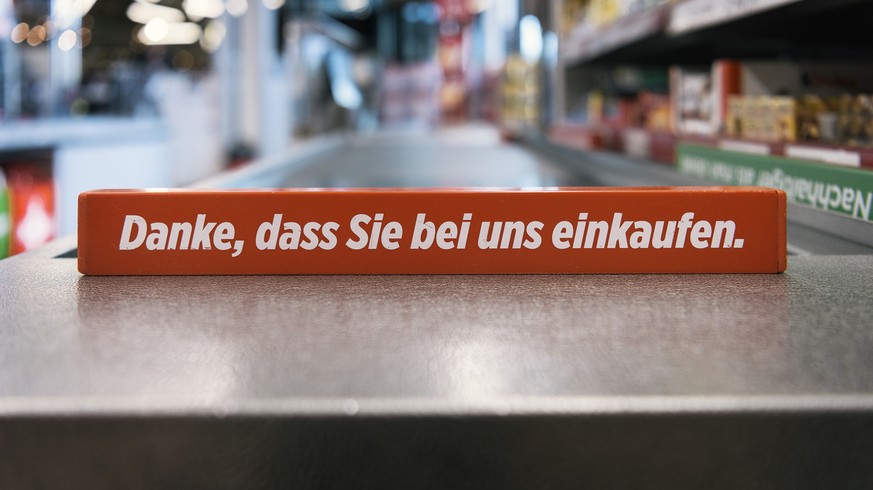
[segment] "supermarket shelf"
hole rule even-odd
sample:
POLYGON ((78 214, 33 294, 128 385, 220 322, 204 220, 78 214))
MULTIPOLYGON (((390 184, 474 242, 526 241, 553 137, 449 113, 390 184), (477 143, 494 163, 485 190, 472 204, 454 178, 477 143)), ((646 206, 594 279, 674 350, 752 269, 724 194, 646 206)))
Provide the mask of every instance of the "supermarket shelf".
MULTIPOLYGON (((569 146, 560 140, 533 135, 529 135, 522 140, 531 147, 551 157, 554 162, 560 162, 567 171, 576 173, 578 177, 596 185, 619 186, 659 185, 674 186, 697 185, 713 185, 713 182, 677 173, 674 167, 661 164, 644 157, 632 156, 606 151, 585 149, 579 146, 569 146)), ((793 203, 788 204, 788 237, 789 249, 792 253, 824 255, 843 254, 873 254, 873 223, 793 203)))
POLYGON ((679 3, 672 12, 667 28, 670 33, 675 35, 694 31, 743 18, 771 9, 800 1, 801 0, 686 0, 685 2, 679 3))
POLYGON ((561 60, 568 66, 592 63, 634 63, 646 65, 707 63, 718 58, 780 58, 833 60, 838 59, 868 60, 873 41, 863 34, 867 29, 867 21, 873 13, 873 5, 863 0, 690 0, 673 5, 659 6, 652 10, 632 14, 582 36, 565 40, 561 48, 561 60))
POLYGON ((760 155, 791 158, 835 165, 850 168, 862 168, 873 169, 873 146, 841 145, 823 142, 773 142, 746 140, 722 136, 693 135, 695 134, 677 135, 671 132, 604 124, 575 124, 562 123, 551 126, 548 135, 549 139, 565 146, 587 150, 609 150, 670 164, 675 163, 675 146, 682 143, 692 143, 725 150, 760 155))
POLYGON ((587 32, 583 35, 573 39, 562 47, 561 58, 564 63, 571 64, 586 62, 617 51, 631 49, 644 42, 651 42, 651 38, 662 35, 670 18, 670 4, 665 4, 660 6, 635 13, 620 19, 604 28, 587 32))

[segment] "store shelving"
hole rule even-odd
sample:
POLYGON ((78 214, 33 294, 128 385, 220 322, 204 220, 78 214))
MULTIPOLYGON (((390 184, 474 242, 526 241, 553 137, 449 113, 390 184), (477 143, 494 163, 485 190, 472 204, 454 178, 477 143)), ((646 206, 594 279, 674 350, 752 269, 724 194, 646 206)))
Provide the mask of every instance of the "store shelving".
POLYGON ((658 36, 662 36, 670 18, 671 7, 668 3, 656 7, 640 11, 619 19, 602 29, 590 29, 573 38, 567 42, 562 51, 561 58, 564 63, 580 63, 592 61, 602 56, 615 55, 617 51, 631 49, 658 36))
MULTIPOLYGON (((711 183, 732 184, 747 183, 785 187, 794 203, 817 206, 784 183, 794 178, 807 182, 810 167, 822 189, 841 188, 848 178, 859 197, 854 217, 873 228, 865 199, 873 196, 873 141, 863 136, 867 124, 873 126, 873 113, 862 112, 869 97, 871 82, 869 53, 873 46, 862 20, 873 16, 873 3, 854 0, 690 0, 658 4, 645 10, 632 12, 595 28, 587 26, 562 33, 558 70, 563 92, 557 96, 561 116, 548 127, 544 135, 551 143, 584 152, 606 151, 675 166, 678 171, 711 183), (731 97, 746 83, 748 105, 754 103, 759 115, 778 99, 775 95, 787 93, 799 98, 790 104, 791 116, 801 122, 801 93, 788 92, 806 83, 821 92, 821 105, 827 102, 833 127, 841 131, 825 141, 821 119, 814 120, 816 133, 801 133, 799 122, 791 121, 790 136, 733 134, 738 110, 731 97), (705 114, 716 113, 693 130, 677 122, 684 112, 676 79, 686 70, 710 76, 705 83, 714 84, 705 114), (670 92, 671 127, 645 125, 646 117, 635 114, 634 98, 639 91, 670 92), (734 70, 737 89, 719 89, 722 73, 715 70, 734 70), (767 173, 750 174, 748 162, 780 173, 789 180, 767 179, 767 173), (669 89, 641 80, 659 71, 670 79, 669 89), (615 100, 610 117, 591 110, 603 108, 603 91, 615 100), (703 154, 710 156, 708 171, 688 164, 703 154), (637 86, 622 86, 622 71, 636 73, 637 86), (766 78, 774 73, 798 79, 768 83, 766 78), (729 177, 743 171, 753 178, 741 182, 729 177), (839 88, 852 95, 851 107, 845 94, 838 101, 839 88), (849 134, 850 123, 856 132, 849 134), (589 97, 596 97, 592 106, 589 97)), ((871 245, 870 232, 854 233, 850 239, 871 245)), ((840 212, 842 205, 817 207, 840 212)))
POLYGON ((563 36, 560 57, 565 65, 602 62, 690 63, 711 60, 717 57, 804 57, 827 58, 832 56, 866 59, 873 41, 863 35, 865 25, 873 6, 862 0, 680 0, 661 4, 631 13, 599 26, 586 28, 574 36, 563 36))
POLYGON ((731 1, 721 0, 689 0, 677 5, 671 13, 667 29, 672 34, 681 34, 744 18, 767 10, 800 1, 801 0, 735 0, 731 1))

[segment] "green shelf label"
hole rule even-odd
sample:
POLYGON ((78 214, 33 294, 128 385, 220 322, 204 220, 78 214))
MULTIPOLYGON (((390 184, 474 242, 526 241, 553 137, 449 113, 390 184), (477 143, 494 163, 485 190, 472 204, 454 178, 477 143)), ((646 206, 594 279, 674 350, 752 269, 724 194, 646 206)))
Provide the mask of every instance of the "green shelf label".
POLYGON ((10 251, 11 225, 11 221, 9 201, 9 195, 1 175, 0 178, 0 259, 7 257, 10 251))
POLYGON ((873 171, 848 168, 781 157, 756 155, 722 150, 714 148, 680 143, 677 153, 677 169, 682 174, 725 185, 758 186, 780 189, 786 192, 789 202, 837 213, 868 221, 873 220, 873 171))

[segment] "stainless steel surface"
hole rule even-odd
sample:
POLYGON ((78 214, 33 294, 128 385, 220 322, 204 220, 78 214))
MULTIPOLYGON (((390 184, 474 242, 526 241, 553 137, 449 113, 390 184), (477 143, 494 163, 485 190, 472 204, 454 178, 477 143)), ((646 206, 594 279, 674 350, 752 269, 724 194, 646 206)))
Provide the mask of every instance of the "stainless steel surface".
POLYGON ((53 258, 75 246, 71 239, 0 263, 0 477, 2 488, 106 488, 185 487, 452 488, 468 485, 496 488, 574 488, 583 480, 602 486, 661 488, 867 488, 873 481, 873 301, 873 256, 792 257, 783 275, 617 276, 472 276, 84 277, 75 272, 75 258, 53 258))
POLYGON ((457 276, 83 277, 75 271, 75 259, 47 257, 62 246, 0 262, 0 315, 4 342, 0 345, 0 414, 159 411, 325 410, 338 413, 354 404, 358 413, 471 411, 508 413, 534 411, 736 410, 873 407, 873 300, 873 257, 794 257, 783 275, 600 276, 457 276))
MULTIPOLYGON (((278 487, 283 488, 579 488, 866 488, 873 485, 873 255, 790 257, 787 273, 776 275, 298 276, 192 277, 83 277, 75 271, 74 238, 69 238, 0 263, 0 488, 278 487)), ((345 185, 346 180, 375 173, 394 177, 388 185, 417 185, 442 174, 423 163, 441 156, 472 180, 499 167, 514 176, 558 182, 568 178, 535 155, 511 146, 463 152, 438 143, 428 147, 401 141, 399 154, 419 170, 410 174, 377 149, 354 143, 339 149, 347 167, 329 170, 337 181, 317 174, 337 153, 313 153, 314 166, 287 173, 282 184, 345 185)))
POLYGON ((336 135, 297 145, 285 154, 197 183, 194 187, 226 187, 247 188, 270 187, 531 187, 566 185, 593 185, 593 183, 570 173, 558 166, 548 157, 518 146, 501 142, 498 133, 489 126, 471 127, 465 126, 455 130, 445 130, 432 134, 414 130, 386 132, 368 136, 336 135))
POLYGON ((419 132, 395 132, 353 139, 346 146, 312 161, 306 168, 295 168, 278 177, 278 185, 285 187, 525 187, 583 185, 587 182, 559 168, 547 157, 515 145, 500 142, 498 133, 489 127, 464 127, 453 131, 448 130, 433 134, 423 134, 419 132))

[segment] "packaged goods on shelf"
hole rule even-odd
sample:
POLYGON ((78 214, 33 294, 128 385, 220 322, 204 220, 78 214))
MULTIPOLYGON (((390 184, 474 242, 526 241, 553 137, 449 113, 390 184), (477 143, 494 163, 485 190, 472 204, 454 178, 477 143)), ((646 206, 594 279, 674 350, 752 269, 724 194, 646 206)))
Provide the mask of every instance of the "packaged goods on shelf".
MULTIPOLYGON (((853 45, 842 54, 827 42, 808 50, 806 41, 779 30, 781 26, 775 22, 777 6, 760 15, 761 26, 753 26, 760 14, 749 4, 727 12, 728 5, 738 2, 676 1, 677 7, 661 5, 662 1, 601 0, 564 0, 561 54, 563 76, 561 116, 548 135, 556 142, 578 148, 621 152, 653 160, 675 163, 676 145, 695 144, 731 152, 793 159, 857 168, 873 168, 873 65, 855 54, 862 46, 853 45), (628 85, 619 73, 631 73, 649 70, 669 79, 668 87, 647 84, 628 85), (767 44, 773 39, 784 41, 773 44, 792 48, 773 53, 767 44), (687 17, 694 10, 703 18, 689 24, 687 17), (665 108, 661 92, 669 92, 669 103, 665 108), (834 56, 822 57, 826 45, 834 56), (810 59, 796 58, 808 53, 810 59), (728 58, 748 56, 746 60, 728 58), (674 61, 683 65, 667 66, 674 61)), ((785 2, 785 14, 799 15, 798 22, 818 22, 816 15, 793 2, 785 2)), ((822 4, 815 13, 840 14, 842 7, 822 4)))
POLYGON ((746 101, 752 108, 742 106, 743 102, 737 102, 736 110, 743 112, 760 113, 763 118, 786 120, 793 104, 795 134, 776 138, 765 133, 763 137, 753 127, 746 137, 768 141, 806 141, 856 145, 873 144, 873 106, 867 93, 873 92, 873 67, 859 63, 783 62, 748 61, 742 64, 742 94, 752 97, 756 96, 765 98, 757 103, 746 101), (794 97, 794 102, 789 102, 774 96, 794 97))
POLYGON ((17 254, 34 248, 55 238, 54 185, 51 174, 50 165, 36 162, 21 162, 7 165, 7 182, 10 201, 11 230, 10 239, 10 254, 17 254))
POLYGON ((725 135, 734 138, 746 139, 767 142, 794 142, 798 139, 797 128, 797 102, 793 97, 777 96, 731 96, 729 105, 725 135))
POLYGON ((634 97, 605 96, 597 90, 588 94, 587 111, 588 121, 594 124, 603 123, 620 128, 637 128, 656 131, 670 131, 670 100, 668 96, 651 92, 642 92, 634 97))
POLYGON ((678 133, 709 135, 717 135, 724 128, 729 97, 740 93, 740 63, 732 60, 718 60, 709 67, 692 68, 675 66, 670 69, 670 85, 672 105, 673 128, 678 133))
POLYGON ((507 59, 504 70, 503 84, 501 88, 502 102, 501 115, 502 125, 508 129, 520 129, 534 126, 539 118, 539 97, 540 91, 539 64, 526 61, 521 55, 510 55, 507 59))
POLYGON ((668 3, 669 0, 592 0, 590 3, 590 12, 593 22, 600 26, 606 25, 631 14, 657 6, 664 3, 668 3))
MULTIPOLYGON (((828 104, 824 98, 812 95, 808 95, 798 99, 797 104, 797 139, 800 141, 812 141, 833 142, 837 142, 836 131, 836 113, 829 108, 828 104)), ((835 101, 830 102, 835 105, 835 101)))
POLYGON ((873 100, 870 95, 861 94, 843 96, 840 102, 836 130, 838 140, 855 145, 868 145, 873 144, 873 100))
POLYGON ((598 26, 603 26, 612 22, 613 22, 621 16, 621 0, 591 0, 590 17, 593 23, 598 26))
POLYGON ((466 95, 466 81, 463 77, 455 79, 455 78, 446 79, 441 87, 440 96, 440 105, 443 113, 462 110, 466 95))
POLYGON ((589 0, 564 0, 562 3, 562 13, 559 26, 561 36, 565 39, 578 30, 586 29, 589 0))
POLYGON ((654 131, 671 131, 671 117, 670 98, 666 95, 649 92, 641 92, 636 99, 636 114, 637 119, 633 125, 654 131))
POLYGON ((867 95, 845 95, 848 89, 873 89, 873 70, 851 64, 768 62, 755 61, 743 62, 719 60, 708 70, 704 68, 673 67, 670 72, 675 131, 680 134, 718 135, 767 142, 817 141, 844 144, 873 144, 873 103, 867 95))
POLYGON ((725 135, 732 138, 747 139, 768 142, 815 142, 854 146, 865 146, 873 144, 873 100, 869 94, 845 94, 840 97, 823 97, 816 95, 804 95, 800 97, 772 96, 731 96, 725 135))
POLYGON ((437 57, 439 66, 442 72, 443 82, 438 98, 441 117, 443 121, 450 122, 462 121, 468 119, 469 105, 469 93, 471 89, 471 81, 468 76, 468 63, 470 55, 470 30, 469 25, 472 21, 471 9, 465 0, 437 0, 439 16, 437 43, 437 57))
POLYGON ((380 106, 380 116, 383 123, 387 126, 415 124, 429 126, 436 124, 439 116, 438 95, 442 78, 439 68, 433 63, 391 65, 386 67, 382 76, 380 106))

